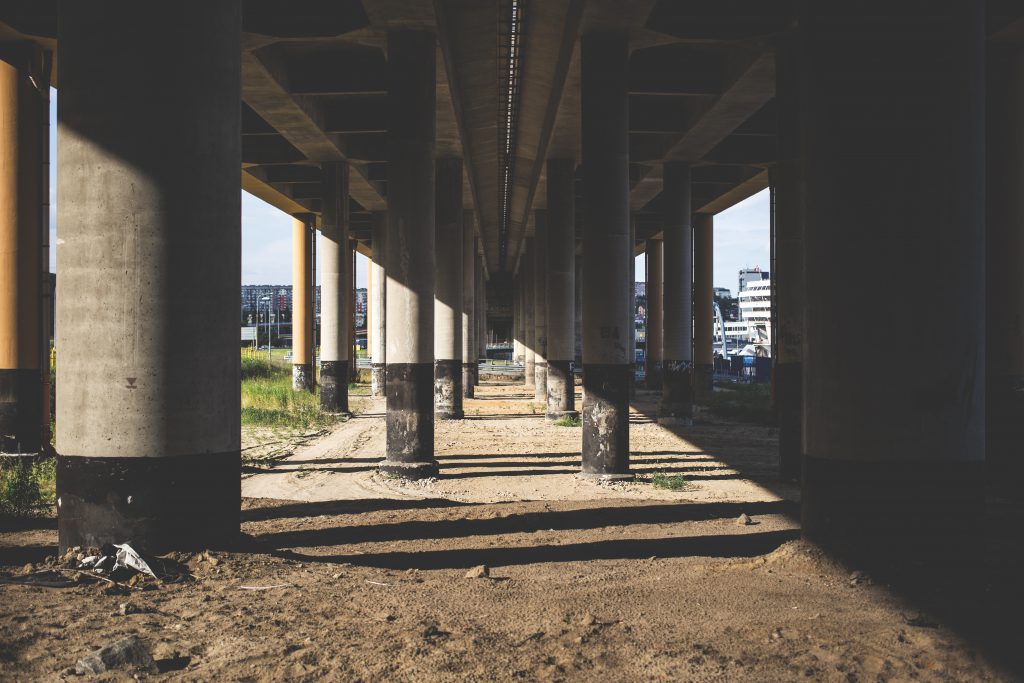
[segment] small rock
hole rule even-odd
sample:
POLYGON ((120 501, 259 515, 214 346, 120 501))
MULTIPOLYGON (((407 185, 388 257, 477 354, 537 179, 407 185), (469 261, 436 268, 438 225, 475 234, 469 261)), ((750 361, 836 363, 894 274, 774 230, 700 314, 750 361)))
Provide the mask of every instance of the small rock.
POLYGON ((489 578, 489 568, 485 565, 480 565, 471 569, 466 573, 465 578, 477 579, 480 578, 489 578))
POLYGON ((390 612, 384 611, 380 611, 374 614, 374 619, 378 621, 388 622, 388 623, 392 622, 396 620, 396 616, 390 612))
POLYGON ((778 640, 783 638, 783 634, 781 628, 775 628, 771 634, 771 640, 778 640))
POLYGON ((27 574, 31 573, 35 570, 35 566, 31 563, 27 563, 29 564, 25 564, 22 568, 22 572, 23 574, 27 574))
POLYGON ((744 526, 751 525, 752 521, 750 517, 746 513, 742 513, 736 520, 736 524, 740 526, 744 526))
POLYGON ((595 616, 589 613, 581 619, 580 624, 583 626, 587 627, 596 625, 598 622, 595 616))
POLYGON ((76 674, 81 675, 102 673, 112 669, 127 667, 146 670, 150 673, 158 673, 158 668, 148 649, 137 636, 129 636, 113 642, 106 646, 89 654, 78 661, 75 668, 76 674))
POLYGON ((849 581, 849 586, 856 586, 862 583, 869 584, 871 583, 870 577, 864 572, 860 570, 855 570, 850 574, 849 581))

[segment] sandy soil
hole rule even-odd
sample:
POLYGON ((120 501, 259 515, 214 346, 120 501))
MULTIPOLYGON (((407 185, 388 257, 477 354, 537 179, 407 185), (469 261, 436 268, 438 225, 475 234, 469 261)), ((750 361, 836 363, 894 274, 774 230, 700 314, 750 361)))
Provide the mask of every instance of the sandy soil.
MULTIPOLYGON (((976 632, 946 618, 941 606, 954 601, 976 616, 990 615, 991 585, 928 603, 853 569, 836 564, 798 538, 793 486, 772 480, 772 430, 707 420, 696 427, 669 431, 645 418, 651 399, 641 394, 630 440, 642 477, 634 484, 607 486, 577 480, 580 429, 549 426, 518 387, 488 386, 467 406, 468 420, 438 425, 437 440, 443 478, 420 486, 400 486, 373 473, 383 447, 381 406, 369 401, 357 417, 314 443, 300 447, 272 472, 246 475, 243 531, 250 540, 236 551, 187 558, 196 580, 127 596, 105 594, 101 585, 49 588, 0 584, 0 679, 57 679, 84 654, 123 635, 139 634, 167 670, 159 677, 192 680, 419 680, 968 681, 1015 680, 1012 664, 994 657, 976 632), (686 473, 691 488, 678 492, 655 489, 645 480, 650 472, 686 473), (487 564, 490 578, 467 578, 468 569, 487 564), (146 611, 121 616, 123 602, 146 611), (751 515, 752 525, 737 525, 740 513, 751 515)), ((32 528, 0 533, 0 565, 13 575, 55 551, 54 521, 43 519, 32 528)), ((97 679, 131 680, 129 671, 97 679)))

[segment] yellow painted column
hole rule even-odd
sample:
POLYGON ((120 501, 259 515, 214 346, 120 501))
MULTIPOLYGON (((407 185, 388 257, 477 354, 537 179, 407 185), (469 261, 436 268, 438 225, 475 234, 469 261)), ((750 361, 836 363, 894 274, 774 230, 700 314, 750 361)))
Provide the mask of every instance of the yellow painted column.
POLYGON ((292 341, 293 387, 296 391, 313 391, 312 349, 313 327, 312 274, 312 244, 313 236, 312 217, 304 215, 293 218, 293 251, 292 268, 293 280, 292 303, 292 341))
POLYGON ((45 224, 44 205, 48 191, 43 162, 46 152, 47 91, 37 90, 36 83, 45 89, 48 85, 32 67, 40 54, 29 46, 0 46, 0 453, 36 453, 42 445, 48 417, 43 415, 43 384, 48 382, 48 372, 44 375, 42 338, 43 252, 45 224))

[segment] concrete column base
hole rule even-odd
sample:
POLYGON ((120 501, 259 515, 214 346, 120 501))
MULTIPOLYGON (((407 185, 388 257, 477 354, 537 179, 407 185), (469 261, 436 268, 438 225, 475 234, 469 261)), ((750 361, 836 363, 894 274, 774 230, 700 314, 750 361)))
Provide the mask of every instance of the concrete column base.
POLYGON ((380 463, 379 468, 382 473, 412 479, 430 478, 437 475, 437 463, 434 457, 434 363, 388 363, 386 367, 387 397, 386 426, 386 459, 380 463))
POLYGON ((854 561, 877 559, 885 566, 898 566, 898 557, 921 559, 929 557, 941 558, 941 563, 958 562, 976 564, 983 545, 984 500, 984 462, 898 461, 848 461, 806 456, 804 460, 801 511, 804 538, 837 552, 842 558, 854 561))
POLYGON ((713 394, 714 384, 714 366, 711 364, 694 364, 693 369, 693 398, 696 403, 706 404, 710 402, 713 394))
POLYGON ((437 419, 448 420, 454 420, 463 419, 464 415, 462 402, 463 392, 462 364, 460 360, 435 360, 434 367, 434 414, 437 419))
POLYGON ((535 362, 534 367, 534 379, 535 401, 547 402, 547 394, 548 364, 545 362, 535 362))
POLYGON ((43 425, 41 412, 42 406, 42 389, 41 374, 38 369, 0 369, 0 453, 13 454, 31 454, 38 453, 42 447, 43 425))
POLYGON ((534 361, 528 360, 524 364, 524 384, 527 388, 531 388, 535 386, 536 373, 535 372, 535 365, 534 361))
POLYGON ((312 368, 311 364, 293 364, 293 390, 298 391, 313 391, 313 383, 312 368))
POLYGON ((171 550, 218 548, 228 547, 239 540, 241 491, 240 482, 240 453, 225 453, 162 457, 87 457, 58 455, 56 463, 56 490, 58 505, 58 540, 61 554, 73 546, 98 547, 106 543, 131 542, 136 550, 156 554, 171 550))
POLYGON ((692 424, 693 410, 693 394, 692 390, 693 370, 692 360, 665 360, 662 381, 662 400, 659 407, 659 424, 692 424))
POLYGON ((462 383, 463 395, 464 398, 475 398, 475 389, 477 382, 476 376, 478 367, 476 363, 463 363, 462 370, 462 375, 463 379, 462 383))
POLYGON ((322 412, 341 415, 350 415, 348 401, 349 360, 340 361, 322 361, 320 376, 320 407, 322 412))
POLYGON ((783 478, 793 481, 798 480, 801 474, 802 446, 802 363, 784 363, 776 366, 774 370, 774 395, 779 431, 779 464, 780 474, 783 478))
POLYGON ((629 475, 629 376, 630 366, 626 364, 586 364, 584 368, 584 382, 582 458, 582 474, 599 476, 616 475, 629 475))
POLYGON ((371 368, 371 395, 375 397, 381 397, 385 396, 386 378, 385 363, 372 363, 371 368))
POLYGON ((572 367, 572 362, 567 360, 559 361, 548 361, 547 384, 547 416, 549 420, 557 420, 566 417, 578 417, 579 413, 575 408, 575 403, 572 367))

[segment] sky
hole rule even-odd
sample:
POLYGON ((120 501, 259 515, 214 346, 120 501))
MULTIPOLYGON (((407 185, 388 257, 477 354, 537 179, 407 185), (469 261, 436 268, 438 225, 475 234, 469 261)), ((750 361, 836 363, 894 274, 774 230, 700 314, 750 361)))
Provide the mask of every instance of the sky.
MULTIPOLYGON (((769 192, 765 190, 714 217, 714 286, 727 288, 736 294, 738 273, 741 268, 759 266, 764 270, 769 269, 769 192)), ((291 216, 242 191, 242 284, 289 284, 291 280, 291 216)), ((51 270, 56 271, 56 100, 56 90, 51 89, 50 125, 50 220, 51 270)), ((356 287, 365 287, 367 278, 367 259, 359 253, 356 259, 356 287)), ((645 280, 643 256, 636 261, 636 280, 645 280)), ((318 244, 318 281, 320 269, 318 244)))

